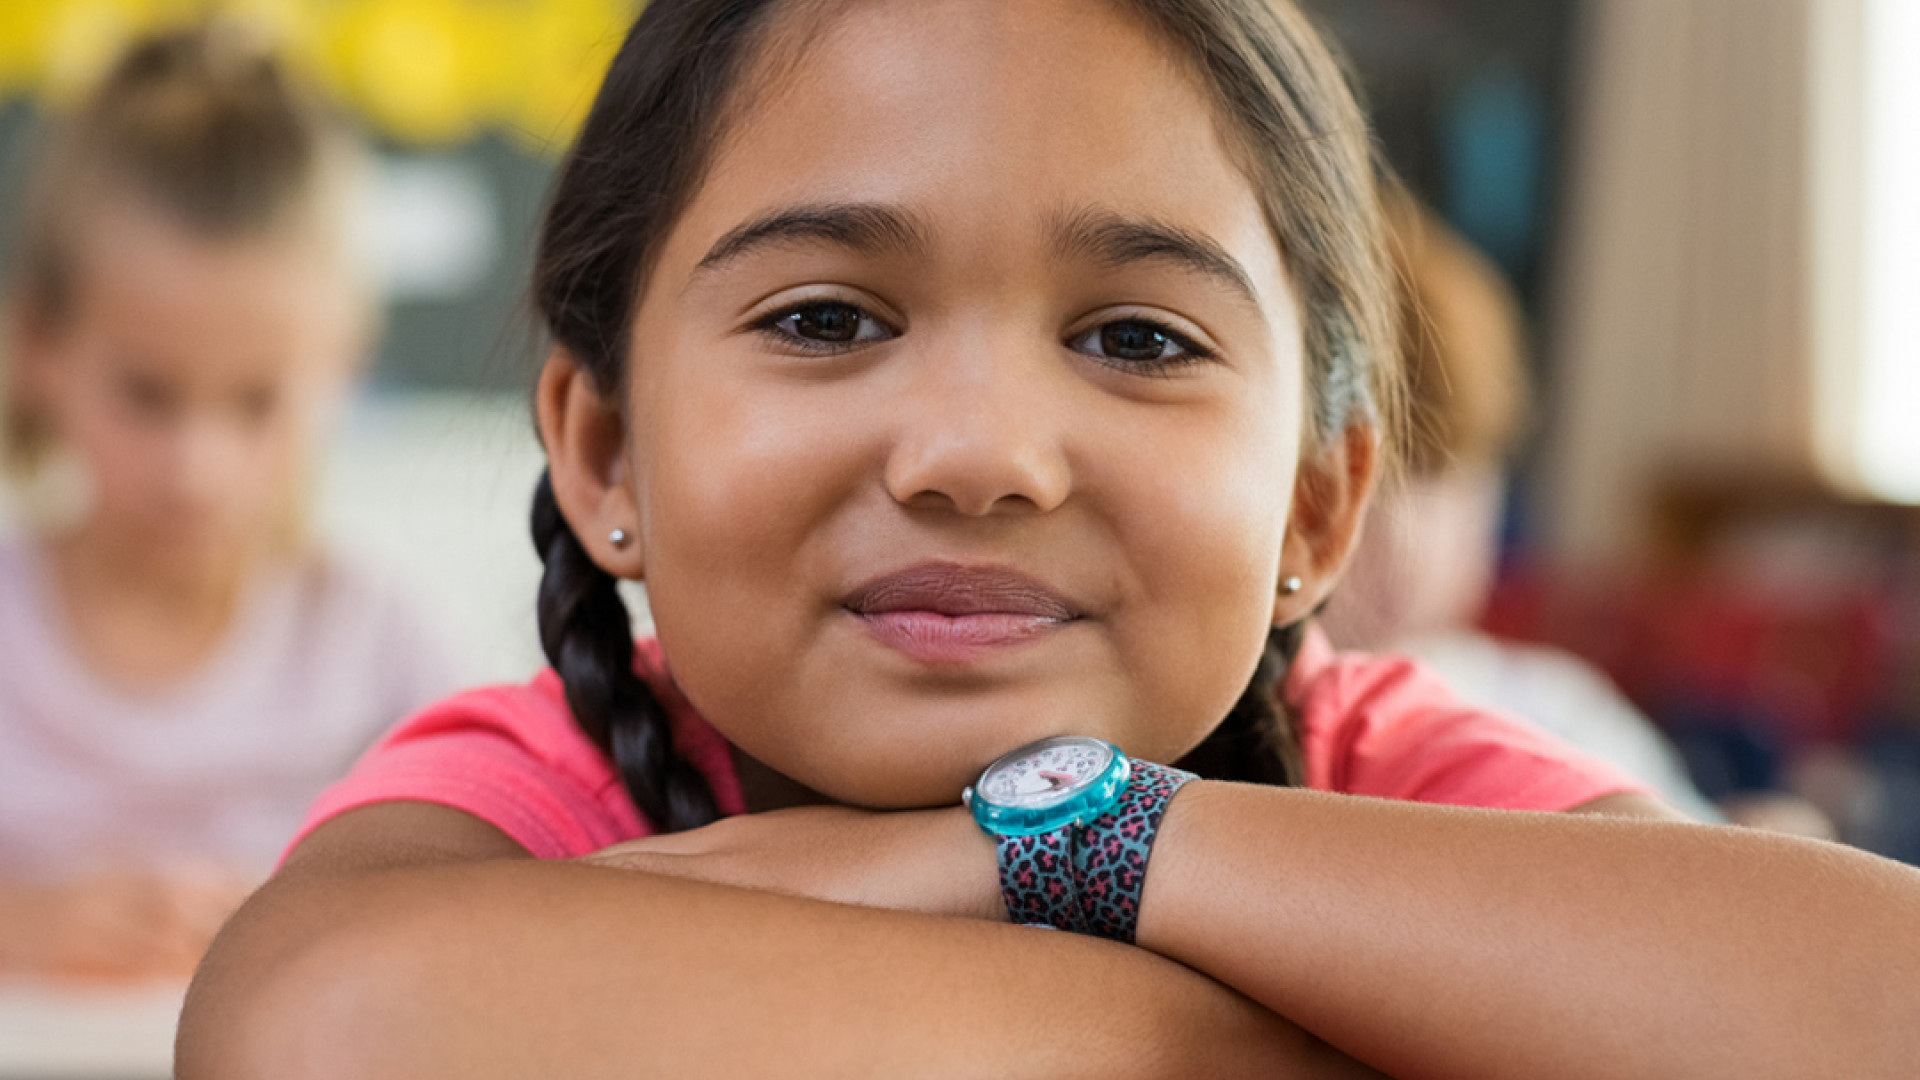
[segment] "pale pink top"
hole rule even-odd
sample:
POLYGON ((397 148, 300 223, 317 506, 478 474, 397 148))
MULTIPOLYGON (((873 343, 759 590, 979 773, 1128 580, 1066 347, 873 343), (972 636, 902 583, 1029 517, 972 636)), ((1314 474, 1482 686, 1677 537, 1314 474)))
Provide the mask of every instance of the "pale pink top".
POLYGON ((459 670, 430 621, 409 601, 401 584, 350 559, 323 553, 266 572, 249 594, 216 654, 180 683, 156 692, 135 693, 102 680, 79 656, 35 541, 17 536, 0 542, 0 877, 56 878, 99 871, 211 864, 264 876, 316 798, 391 725, 459 686, 459 670))
MULTIPOLYGON (((1317 631, 1309 634, 1286 682, 1286 698, 1302 719, 1308 785, 1322 790, 1464 806, 1549 811, 1565 810, 1607 794, 1645 789, 1616 770, 1522 724, 1462 705, 1425 669, 1405 658, 1336 653, 1317 631)), ((423 711, 392 731, 316 803, 300 833, 359 806, 394 800, 433 801, 489 821, 540 859, 573 858, 655 830, 636 812, 607 756, 574 724, 557 677, 550 669, 524 685, 471 690, 423 711)), ((639 642, 636 666, 661 695, 673 720, 675 746, 709 778, 724 815, 745 812, 727 741, 692 710, 667 677, 656 641, 639 642)))

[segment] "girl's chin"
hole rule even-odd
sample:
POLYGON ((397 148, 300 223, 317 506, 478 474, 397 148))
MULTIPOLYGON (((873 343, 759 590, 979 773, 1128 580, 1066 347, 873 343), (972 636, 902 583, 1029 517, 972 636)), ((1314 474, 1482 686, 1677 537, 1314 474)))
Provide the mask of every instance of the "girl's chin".
POLYGON ((783 767, 769 760, 783 774, 837 803, 879 810, 902 810, 959 805, 962 793, 989 763, 1013 749, 1052 735, 1081 734, 1111 739, 1112 733, 1091 725, 1050 724, 1030 722, 984 724, 972 730, 930 727, 925 730, 933 737, 913 738, 895 732, 883 740, 878 737, 856 746, 842 741, 817 740, 804 760, 792 760, 783 767))
POLYGON ((223 533, 210 530, 190 532, 170 531, 152 535, 141 547, 153 570, 160 573, 202 574, 226 572, 245 563, 246 546, 223 533))
POLYGON ((962 790, 977 777, 979 768, 930 758, 910 762, 876 761, 869 757, 857 763, 841 759, 824 763, 827 768, 813 768, 814 762, 796 763, 786 768, 774 767, 782 774, 832 803, 874 810, 910 810, 959 805, 962 790))

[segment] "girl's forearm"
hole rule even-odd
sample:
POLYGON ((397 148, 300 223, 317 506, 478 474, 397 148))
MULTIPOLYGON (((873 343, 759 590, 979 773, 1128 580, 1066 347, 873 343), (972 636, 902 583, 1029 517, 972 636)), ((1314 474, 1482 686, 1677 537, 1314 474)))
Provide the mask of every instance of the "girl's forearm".
POLYGON ((146 873, 95 875, 59 881, 0 880, 0 976, 112 979, 181 979, 190 973, 223 918, 237 906, 244 895, 242 888, 146 873))
POLYGON ((38 923, 39 913, 32 888, 0 878, 0 975, 10 975, 36 967, 36 950, 32 945, 34 935, 44 931, 38 923))
POLYGON ((1055 932, 846 906, 603 868, 516 860, 390 871, 276 896, 271 885, 222 938, 189 999, 180 1037, 178 1075, 188 1078, 629 1076, 1013 1077, 1244 1076, 1354 1077, 1375 1075, 1219 984, 1141 950, 1055 932))
POLYGON ((1387 1073, 1480 1079, 1638 1076, 1906 1078, 1920 1060, 1920 872, 1849 849, 1728 828, 1556 815, 1461 810, 1251 786, 1192 784, 1170 806, 1154 851, 1139 931, 1141 945, 1210 974, 1387 1073))

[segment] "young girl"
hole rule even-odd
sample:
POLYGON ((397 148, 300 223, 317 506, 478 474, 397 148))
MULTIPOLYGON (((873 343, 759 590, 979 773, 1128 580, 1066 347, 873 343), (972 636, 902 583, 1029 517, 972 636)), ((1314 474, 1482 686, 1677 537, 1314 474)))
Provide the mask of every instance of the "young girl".
POLYGON ((533 510, 545 566, 540 623, 554 673, 442 703, 401 726, 323 800, 278 874, 222 933, 189 995, 176 1061, 180 1076, 950 1076, 1895 1077, 1920 1059, 1920 874, 1843 848, 1682 823, 1603 766, 1459 706, 1408 664, 1335 654, 1305 620, 1333 586, 1379 466, 1391 355, 1365 127, 1332 62, 1292 7, 1252 0, 877 0, 861 3, 652 0, 616 61, 552 198, 534 289, 555 341, 536 394, 551 469, 533 510), (613 584, 645 580, 659 635, 636 652, 613 584))
POLYGON ((230 26, 178 32, 138 44, 59 128, 39 163, 9 284, 6 461, 31 489, 79 475, 84 499, 0 543, 0 973, 185 977, 220 923, 269 868, 310 802, 385 726, 452 687, 443 653, 389 584, 309 544, 299 529, 307 459, 369 344, 374 312, 349 258, 347 185, 357 152, 267 55, 230 26))

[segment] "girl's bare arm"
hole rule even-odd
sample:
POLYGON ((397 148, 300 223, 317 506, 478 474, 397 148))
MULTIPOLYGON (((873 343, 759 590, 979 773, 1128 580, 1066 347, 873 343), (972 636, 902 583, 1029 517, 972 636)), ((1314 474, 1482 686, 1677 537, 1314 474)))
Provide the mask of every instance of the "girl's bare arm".
POLYGON ((191 990, 179 1034, 177 1070, 184 1080, 257 1077, 782 1076, 885 1077, 1374 1076, 1266 1010, 1179 965, 1148 952, 1062 933, 824 902, 607 867, 535 861, 504 835, 459 811, 397 802, 354 811, 319 830, 221 934, 191 990))
POLYGON ((1291 790, 1203 782, 1189 786, 1172 802, 1156 845, 1142 908, 1140 944, 1229 984, 1344 1050, 1394 1075, 1483 1080, 1647 1076, 1756 1080, 1816 1076, 1903 1080, 1920 1068, 1920 872, 1843 847, 1737 829, 1655 821, 1452 809, 1291 790))
MULTIPOLYGON (((1139 943, 1234 987, 1350 1055, 1394 1075, 1481 1080, 1645 1076, 1770 1078, 1825 1075, 1906 1080, 1920 1057, 1920 872, 1846 848, 1737 829, 1686 824, 1642 795, 1600 799, 1573 815, 1480 811, 1272 788, 1200 782, 1186 787, 1170 806, 1149 871, 1139 943)), ((977 881, 993 882, 992 856, 962 808, 901 814, 806 810, 733 818, 700 830, 625 844, 595 857, 607 865, 805 895, 984 917, 977 881), (904 829, 914 849, 943 852, 944 871, 903 873, 893 830, 904 829), (939 897, 927 882, 951 882, 939 897)))

